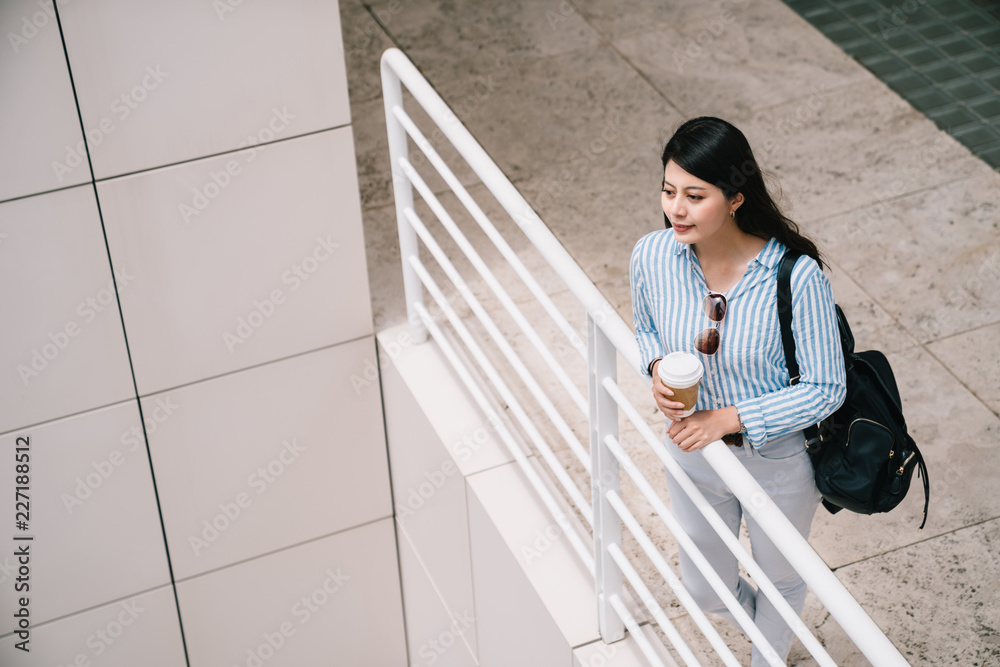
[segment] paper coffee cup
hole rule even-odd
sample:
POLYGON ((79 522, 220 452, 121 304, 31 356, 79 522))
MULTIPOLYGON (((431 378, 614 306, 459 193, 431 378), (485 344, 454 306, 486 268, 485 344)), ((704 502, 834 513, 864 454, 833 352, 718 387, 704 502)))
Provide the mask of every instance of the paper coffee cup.
POLYGON ((685 408, 684 417, 690 416, 695 411, 694 407, 697 400, 699 387, 704 371, 702 363, 695 355, 682 351, 668 354, 657 364, 657 373, 664 384, 674 392, 673 400, 683 403, 685 408))

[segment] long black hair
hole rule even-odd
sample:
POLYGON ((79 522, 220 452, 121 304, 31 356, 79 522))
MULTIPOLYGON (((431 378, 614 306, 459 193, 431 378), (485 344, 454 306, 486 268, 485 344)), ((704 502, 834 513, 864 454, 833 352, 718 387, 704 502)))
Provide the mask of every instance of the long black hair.
MULTIPOLYGON (((743 193, 744 201, 735 214, 737 226, 744 232, 766 240, 773 237, 790 249, 812 257, 823 268, 822 259, 815 244, 799 232, 798 225, 783 214, 767 190, 761 170, 743 133, 730 123, 716 117, 698 117, 682 124, 666 144, 661 155, 664 169, 670 160, 695 177, 718 186, 729 201, 739 193, 743 193)), ((665 226, 671 226, 664 212, 665 226)))

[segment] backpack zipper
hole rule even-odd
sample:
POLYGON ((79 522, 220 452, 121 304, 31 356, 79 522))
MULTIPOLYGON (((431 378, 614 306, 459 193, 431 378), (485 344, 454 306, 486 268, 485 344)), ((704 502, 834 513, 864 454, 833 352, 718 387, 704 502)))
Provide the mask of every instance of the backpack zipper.
POLYGON ((915 456, 917 452, 911 452, 909 456, 905 459, 897 471, 897 475, 903 475, 906 467, 909 463, 915 456))
MULTIPOLYGON (((847 438, 845 440, 845 447, 849 446, 851 429, 859 422, 865 422, 873 424, 877 426, 881 429, 891 434, 891 432, 888 428, 876 421, 866 418, 857 418, 853 420, 848 428, 847 438)), ((888 458, 891 459, 895 451, 891 449, 888 458)))

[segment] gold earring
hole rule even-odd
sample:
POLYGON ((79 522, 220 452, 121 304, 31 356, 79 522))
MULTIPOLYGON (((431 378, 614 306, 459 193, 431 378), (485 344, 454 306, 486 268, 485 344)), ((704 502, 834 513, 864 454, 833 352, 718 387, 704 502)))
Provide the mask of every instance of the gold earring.
POLYGON ((730 212, 731 217, 735 219, 735 209, 730 212))

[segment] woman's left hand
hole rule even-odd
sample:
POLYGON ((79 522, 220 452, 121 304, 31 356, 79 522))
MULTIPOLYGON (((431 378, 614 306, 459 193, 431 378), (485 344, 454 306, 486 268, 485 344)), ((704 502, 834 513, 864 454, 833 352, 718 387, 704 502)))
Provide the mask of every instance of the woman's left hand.
POLYGON ((692 452, 716 440, 720 440, 723 435, 737 431, 739 421, 734 407, 728 407, 723 409, 713 410, 700 410, 695 412, 690 416, 673 422, 666 433, 682 452, 692 452))

